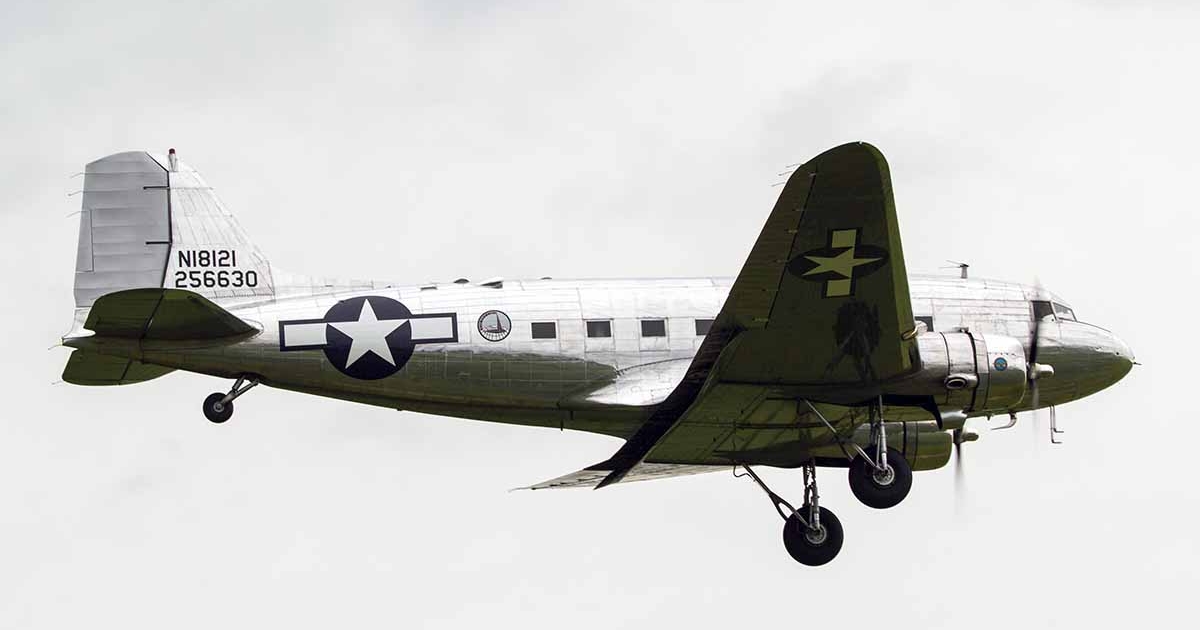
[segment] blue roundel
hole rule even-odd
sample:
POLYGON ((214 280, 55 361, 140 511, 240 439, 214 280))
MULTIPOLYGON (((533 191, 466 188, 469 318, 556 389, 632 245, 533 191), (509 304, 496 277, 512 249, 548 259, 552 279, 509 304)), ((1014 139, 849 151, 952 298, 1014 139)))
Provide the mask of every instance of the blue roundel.
POLYGON ((391 298, 379 296, 363 296, 339 301, 328 310, 325 317, 327 345, 323 348, 326 358, 337 370, 353 378, 365 380, 378 380, 392 375, 404 367, 414 353, 412 328, 408 323, 413 314, 404 304, 391 298))
POLYGON ((1005 371, 1008 366, 1007 360, 1002 357, 997 357, 994 362, 994 366, 997 371, 1005 371))

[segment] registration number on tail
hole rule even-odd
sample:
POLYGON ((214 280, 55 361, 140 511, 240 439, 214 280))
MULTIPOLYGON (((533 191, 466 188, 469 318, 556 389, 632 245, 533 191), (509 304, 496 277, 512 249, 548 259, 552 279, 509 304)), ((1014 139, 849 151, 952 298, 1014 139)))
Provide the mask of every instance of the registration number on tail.
POLYGON ((176 252, 174 279, 174 288, 229 288, 258 287, 259 279, 257 271, 237 269, 237 251, 224 249, 208 250, 180 250, 176 252))

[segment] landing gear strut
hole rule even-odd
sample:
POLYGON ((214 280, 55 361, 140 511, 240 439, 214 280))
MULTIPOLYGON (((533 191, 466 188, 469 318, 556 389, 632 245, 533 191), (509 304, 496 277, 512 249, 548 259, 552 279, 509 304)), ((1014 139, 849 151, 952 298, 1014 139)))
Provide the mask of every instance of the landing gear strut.
POLYGON ((769 488, 748 465, 742 465, 748 476, 765 492, 784 521, 783 538, 784 545, 790 555, 799 563, 809 566, 819 566, 830 562, 839 552, 843 543, 843 529, 839 521, 832 511, 820 506, 817 488, 815 463, 811 461, 803 466, 805 491, 803 507, 797 509, 769 488))
POLYGON ((871 407, 871 445, 865 450, 855 447, 859 454, 850 464, 849 473, 849 484, 853 493, 863 504, 876 509, 886 509, 899 504, 909 493, 912 483, 912 470, 906 459, 897 451, 886 446, 886 432, 880 407, 871 407))
POLYGON ((233 413, 233 400, 258 385, 260 381, 256 378, 252 378, 247 382, 247 376, 241 376, 235 382, 229 393, 212 393, 204 400, 203 409, 205 417, 210 421, 217 424, 223 423, 230 419, 233 413))

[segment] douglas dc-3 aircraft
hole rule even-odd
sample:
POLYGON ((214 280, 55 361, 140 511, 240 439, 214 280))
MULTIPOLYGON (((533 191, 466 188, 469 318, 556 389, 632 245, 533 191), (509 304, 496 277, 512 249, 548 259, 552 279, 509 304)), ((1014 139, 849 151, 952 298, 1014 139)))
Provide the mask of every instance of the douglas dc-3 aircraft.
POLYGON ((800 564, 821 565, 835 558, 843 543, 843 529, 834 514, 818 501, 816 467, 847 467, 854 496, 873 509, 896 506, 909 493, 913 471, 943 467, 955 446, 978 437, 963 428, 967 418, 1016 413, 1076 400, 1112 385, 1131 370, 1132 351, 1110 331, 1078 321, 1067 302, 1035 286, 964 278, 907 276, 887 163, 874 146, 855 142, 830 149, 793 172, 736 278, 483 281, 405 286, 381 282, 339 282, 287 274, 271 266, 195 171, 175 157, 128 151, 86 165, 75 283, 75 326, 61 341, 73 350, 62 378, 81 385, 118 385, 148 381, 178 369, 235 380, 231 389, 205 398, 202 411, 214 424, 230 420, 236 399, 258 384, 385 407, 506 423, 594 432, 626 440, 610 459, 530 488, 594 487, 740 467, 765 492, 784 522, 783 545, 800 564), (798 508, 767 488, 752 467, 802 468, 806 489, 798 508))

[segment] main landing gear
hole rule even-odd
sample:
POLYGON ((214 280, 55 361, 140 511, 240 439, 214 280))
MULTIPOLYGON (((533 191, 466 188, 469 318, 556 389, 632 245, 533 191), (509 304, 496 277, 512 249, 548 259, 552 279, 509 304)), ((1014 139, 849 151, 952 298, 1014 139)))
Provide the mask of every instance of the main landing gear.
POLYGON ((878 455, 874 458, 861 455, 851 462, 849 472, 849 484, 852 492, 864 505, 877 509, 887 509, 899 504, 909 493, 912 483, 912 470, 905 458, 894 449, 882 449, 872 445, 867 451, 878 451, 878 455))
POLYGON ((206 418, 210 421, 217 424, 223 423, 230 419, 233 413, 233 400, 258 385, 260 381, 256 378, 251 378, 247 380, 247 376, 241 376, 236 381, 228 394, 218 392, 211 394, 204 400, 203 411, 206 418))
POLYGON ((845 456, 849 459, 849 484, 853 494, 864 504, 875 509, 886 509, 899 504, 910 493, 912 482, 912 468, 901 453, 887 446, 885 423, 882 416, 882 399, 870 408, 870 446, 865 450, 853 442, 842 437, 833 426, 810 401, 804 400, 806 404, 831 432, 845 456))
POLYGON ((881 414, 873 407, 871 422, 871 445, 865 450, 855 446, 859 456, 850 463, 849 472, 849 484, 853 494, 866 506, 878 509, 890 508, 900 503, 909 493, 912 483, 912 472, 911 467, 901 453, 886 446, 886 432, 881 414))
POLYGON ((748 465, 741 466, 750 478, 766 493, 784 522, 782 535, 785 548, 795 561, 808 566, 818 566, 828 563, 839 553, 843 543, 843 530, 840 522, 833 512, 819 505, 819 497, 817 489, 815 462, 809 461, 803 468, 805 486, 804 503, 799 510, 771 490, 748 465))

